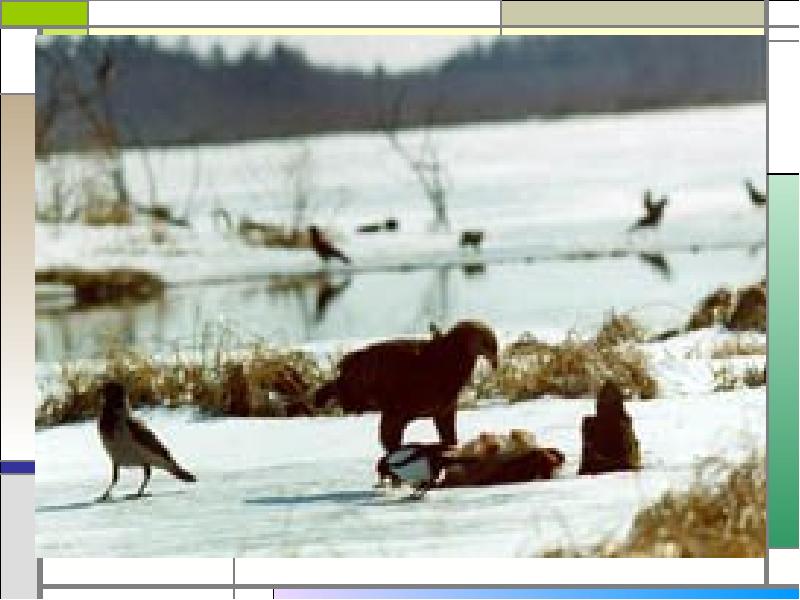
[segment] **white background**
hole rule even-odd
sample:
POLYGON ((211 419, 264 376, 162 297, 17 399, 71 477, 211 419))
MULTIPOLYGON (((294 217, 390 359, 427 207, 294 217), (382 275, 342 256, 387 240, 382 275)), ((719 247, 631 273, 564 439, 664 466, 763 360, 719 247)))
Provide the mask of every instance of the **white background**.
MULTIPOLYGON (((405 560, 401 561, 316 559, 250 559, 237 561, 237 582, 356 583, 545 583, 560 584, 593 583, 656 584, 721 583, 763 583, 763 563, 759 560, 582 559, 577 563, 572 560, 523 559, 488 561, 460 560, 405 560)), ((487 1, 435 2, 224 2, 192 2, 159 2, 158 11, 149 2, 114 2, 91 0, 90 21, 92 25, 204 24, 219 25, 220 14, 231 23, 245 22, 261 25, 296 25, 315 24, 338 25, 499 25, 499 2, 487 1)), ((231 560, 148 559, 128 560, 45 560, 45 583, 130 582, 179 583, 194 582, 227 583, 231 581, 231 560)), ((769 172, 797 172, 800 168, 798 152, 798 73, 800 43, 774 42, 769 45, 769 172)), ((2 93, 34 93, 33 65, 35 32, 31 30, 2 30, 2 93)), ((47 592, 45 598, 104 598, 145 597, 230 598, 230 590, 203 591, 116 591, 56 590, 47 592)), ((10 411, 3 409, 2 459, 32 458, 34 445, 32 423, 18 424, 9 421, 10 411)), ((797 583, 798 551, 770 551, 770 583, 797 583)), ((770 23, 798 24, 798 2, 771 2, 770 23)), ((269 591, 238 591, 236 597, 269 597, 269 591)), ((791 39, 784 30, 774 36, 791 39)), ((12 400, 4 391, 3 405, 12 400)), ((140 535, 147 535, 145 518, 140 535)))

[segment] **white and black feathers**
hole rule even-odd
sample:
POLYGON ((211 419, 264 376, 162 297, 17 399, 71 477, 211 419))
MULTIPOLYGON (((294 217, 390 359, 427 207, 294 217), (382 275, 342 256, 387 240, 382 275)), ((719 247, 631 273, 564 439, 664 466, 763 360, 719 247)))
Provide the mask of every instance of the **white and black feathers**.
POLYGON ((388 452, 377 464, 376 469, 382 482, 389 478, 395 485, 405 483, 414 489, 414 497, 421 498, 427 490, 437 485, 442 478, 445 466, 449 464, 451 458, 447 451, 452 447, 445 444, 428 444, 415 443, 403 445, 396 450, 388 452))

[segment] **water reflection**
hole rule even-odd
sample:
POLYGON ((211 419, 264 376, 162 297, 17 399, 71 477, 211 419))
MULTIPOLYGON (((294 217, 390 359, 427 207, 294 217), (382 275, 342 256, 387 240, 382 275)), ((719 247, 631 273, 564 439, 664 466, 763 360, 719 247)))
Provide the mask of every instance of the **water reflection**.
POLYGON ((639 259, 646 264, 651 267, 666 280, 670 280, 672 277, 672 270, 670 265, 664 254, 659 252, 642 252, 638 254, 639 259))
POLYGON ((500 328, 519 330, 591 328, 598 324, 609 309, 624 311, 646 307, 653 326, 674 326, 701 296, 720 284, 745 284, 763 278, 765 267, 763 253, 752 254, 748 248, 711 252, 645 253, 574 260, 485 263, 477 259, 469 264, 440 266, 422 269, 375 271, 348 274, 339 272, 266 276, 262 279, 215 284, 168 287, 161 299, 136 305, 108 306, 77 310, 65 299, 36 302, 36 357, 40 362, 101 355, 111 342, 157 352, 198 346, 209 323, 224 323, 237 333, 230 340, 231 345, 259 339, 281 345, 318 341, 360 339, 428 332, 430 322, 445 327, 458 318, 484 318, 500 328))

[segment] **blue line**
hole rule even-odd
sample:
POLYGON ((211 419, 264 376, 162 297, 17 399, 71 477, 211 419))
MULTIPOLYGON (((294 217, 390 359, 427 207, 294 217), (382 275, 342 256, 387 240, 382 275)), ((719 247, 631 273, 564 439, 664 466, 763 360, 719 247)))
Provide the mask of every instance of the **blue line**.
POLYGON ((15 460, 5 461, 0 461, 0 474, 35 474, 35 461, 29 461, 15 460))
POLYGON ((796 588, 571 588, 447 588, 367 589, 363 588, 349 589, 299 589, 275 588, 275 599, 331 600, 352 599, 437 600, 481 600, 485 599, 528 600, 550 599, 557 600, 612 600, 616 599, 659 600, 794 600, 800 597, 796 588))

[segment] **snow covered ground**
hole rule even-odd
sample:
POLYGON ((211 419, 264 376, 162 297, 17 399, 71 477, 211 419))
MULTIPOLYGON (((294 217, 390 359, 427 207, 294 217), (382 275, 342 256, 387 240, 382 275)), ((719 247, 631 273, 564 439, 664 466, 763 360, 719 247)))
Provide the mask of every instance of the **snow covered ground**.
MULTIPOLYGON (((505 432, 514 427, 533 430, 542 444, 562 448, 568 461, 556 480, 515 485, 433 491, 421 502, 407 502, 402 494, 375 491, 373 465, 379 456, 377 416, 304 419, 201 419, 189 412, 149 411, 143 415, 185 466, 199 477, 195 485, 184 484, 158 472, 151 481, 149 498, 124 500, 139 484, 140 471, 124 471, 113 503, 93 503, 108 483, 109 469, 93 423, 61 426, 37 433, 37 555, 48 557, 89 556, 428 557, 507 557, 535 555, 550 548, 582 546, 623 537, 636 511, 666 490, 687 487, 698 461, 710 457, 736 460, 754 448, 764 447, 766 411, 764 388, 727 393, 699 392, 699 380, 708 381, 693 364, 704 359, 682 360, 686 386, 672 384, 670 397, 627 404, 641 441, 644 466, 640 472, 577 477, 581 417, 593 411, 591 400, 546 399, 459 412, 459 434, 464 441, 483 431, 505 432)), ((418 421, 407 430, 406 441, 434 439, 434 429, 428 421, 418 421)), ((747 359, 763 365, 763 356, 747 359)))
MULTIPOLYGON (((750 284, 765 275, 765 211, 750 204, 741 181, 748 176, 763 189, 765 106, 754 105, 440 127, 432 131, 452 183, 447 195, 452 231, 430 231, 430 208, 412 174, 381 134, 347 133, 200 147, 147 150, 155 175, 155 200, 190 218, 192 228, 169 227, 154 238, 151 226, 141 220, 128 228, 36 223, 36 267, 137 267, 153 271, 168 284, 164 297, 142 305, 73 310, 67 290, 37 287, 37 387, 52 385, 64 360, 88 361, 103 354, 107 337, 157 357, 175 350, 193 351, 204 325, 218 323, 234 330, 232 345, 255 338, 324 355, 370 339, 426 333, 431 320, 444 326, 465 317, 485 319, 507 343, 525 330, 545 339, 562 340, 568 331, 593 334, 609 310, 629 311, 654 331, 683 324, 692 305, 717 286, 750 284), (313 156, 313 194, 305 222, 323 224, 354 262, 350 267, 326 266, 328 289, 313 278, 297 287, 276 285, 275 275, 309 275, 322 267, 312 252, 250 248, 212 219, 214 208, 224 206, 233 216, 279 223, 291 222, 293 206, 282 167, 305 143, 313 156), (655 231, 626 233, 642 212, 641 197, 646 188, 671 197, 662 225, 655 231), (356 225, 391 216, 401 220, 398 234, 355 234, 356 225), (458 248, 458 233, 467 228, 486 230, 482 250, 458 248), (338 288, 331 306, 320 311, 321 296, 338 288)), ((709 329, 643 347, 660 388, 658 400, 628 404, 642 444, 644 467, 640 472, 577 478, 581 417, 593 410, 590 400, 546 399, 510 405, 501 399, 459 414, 460 439, 466 440, 483 431, 533 430, 542 444, 560 447, 569 459, 558 480, 520 485, 435 491, 420 503, 374 491, 374 465, 379 456, 377 416, 279 420, 202 419, 190 411, 150 411, 143 415, 186 467, 197 474, 199 482, 190 486, 156 472, 147 499, 124 500, 139 485, 139 471, 123 472, 115 503, 93 503, 109 482, 109 466, 92 422, 37 431, 37 557, 233 556, 283 557, 304 556, 531 556, 556 547, 584 546, 624 536, 635 512, 665 491, 688 486, 699 458, 735 458, 765 444, 765 389, 714 393, 714 369, 723 363, 735 369, 764 364, 764 356, 714 360, 710 351, 730 334, 709 329)), ((81 157, 62 155, 37 164, 37 195, 45 202, 61 168, 80 175, 81 157)), ((140 150, 123 152, 130 193, 142 205, 152 198, 140 150)), ((433 439, 433 426, 424 420, 407 429, 406 440, 433 439)), ((422 131, 403 132, 411 146, 421 141, 422 131)))

